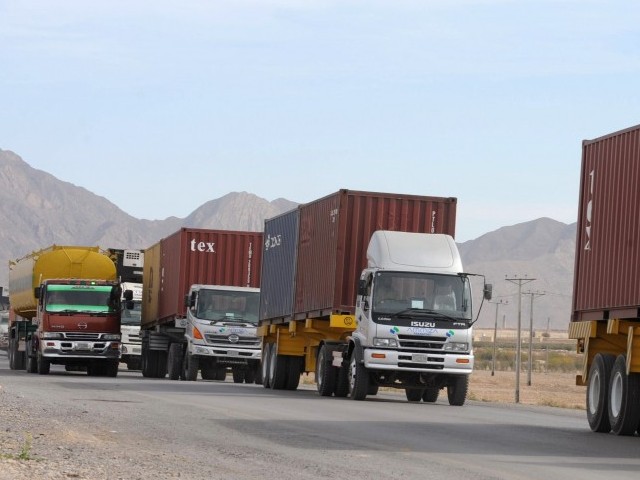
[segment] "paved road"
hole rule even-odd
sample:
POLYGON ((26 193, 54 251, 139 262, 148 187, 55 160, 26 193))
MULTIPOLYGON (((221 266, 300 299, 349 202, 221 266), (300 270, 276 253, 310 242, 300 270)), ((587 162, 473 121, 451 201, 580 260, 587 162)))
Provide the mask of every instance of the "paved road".
POLYGON ((209 381, 185 382, 144 378, 137 372, 121 371, 116 379, 90 377, 80 373, 69 373, 54 365, 48 377, 8 370, 6 356, 0 351, 0 384, 4 389, 51 406, 47 412, 55 418, 57 404, 83 413, 95 436, 119 445, 129 462, 144 454, 173 455, 172 476, 187 462, 203 466, 208 471, 222 471, 218 478, 290 478, 427 479, 431 478, 482 479, 637 479, 640 472, 640 438, 595 434, 589 431, 584 412, 566 409, 469 402, 464 407, 450 407, 443 398, 435 404, 410 404, 400 395, 385 393, 362 402, 332 398, 320 398, 310 385, 296 392, 272 391, 258 386, 209 381))

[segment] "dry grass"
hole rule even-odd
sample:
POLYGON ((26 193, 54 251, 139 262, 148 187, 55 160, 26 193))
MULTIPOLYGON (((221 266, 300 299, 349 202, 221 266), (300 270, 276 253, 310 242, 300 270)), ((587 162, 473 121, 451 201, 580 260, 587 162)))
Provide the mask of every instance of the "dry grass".
MULTIPOLYGON (((520 377, 519 399, 521 404, 540 405, 566 408, 585 409, 586 387, 575 385, 576 374, 572 373, 533 373, 531 379, 531 387, 527 383, 527 372, 521 372, 520 377)), ((493 377, 490 371, 478 370, 471 375, 468 399, 488 402, 515 403, 516 376, 514 372, 496 371, 493 377)))

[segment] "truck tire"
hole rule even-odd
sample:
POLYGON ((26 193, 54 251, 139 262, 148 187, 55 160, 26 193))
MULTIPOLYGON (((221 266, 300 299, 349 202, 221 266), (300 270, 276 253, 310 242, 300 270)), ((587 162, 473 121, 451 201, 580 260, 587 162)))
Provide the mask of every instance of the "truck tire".
POLYGON ((285 388, 287 378, 288 366, 288 357, 277 353, 277 344, 272 344, 271 349, 271 353, 269 363, 269 382, 273 390, 281 390, 285 388))
POLYGON ((119 362, 117 361, 109 361, 103 366, 104 370, 105 376, 113 378, 117 377, 119 368, 119 362))
POLYGON ((411 388, 407 388, 406 387, 405 392, 406 397, 409 402, 419 402, 422 400, 423 394, 423 390, 421 389, 411 388))
MULTIPOLYGON (((348 365, 344 365, 337 369, 338 370, 335 388, 334 396, 343 398, 349 396, 349 379, 348 375, 349 369, 348 365)), ((377 394, 377 385, 375 385, 376 389, 377 394)), ((370 384, 370 391, 372 386, 370 384)))
MULTIPOLYGON (((220 381, 225 381, 226 378, 227 368, 226 366, 218 366, 215 371, 215 380, 220 381)), ((235 383, 235 379, 234 377, 234 381, 235 383)), ((243 376, 242 379, 243 381, 243 376)), ((239 383, 241 382, 236 382, 239 383)))
MULTIPOLYGON (((232 368, 232 372, 233 382, 236 383, 243 383, 245 378, 245 370, 241 367, 234 367, 232 368)), ((225 378, 226 376, 226 368, 225 370, 225 378)))
POLYGON ((39 352, 37 354, 37 366, 38 374, 43 375, 48 375, 50 371, 50 361, 46 358, 39 352))
POLYGON ((269 362, 271 355, 271 348, 272 344, 266 343, 263 347, 261 358, 261 371, 262 383, 265 388, 270 388, 271 386, 269 380, 269 373, 270 367, 269 362))
POLYGON ((357 352, 357 348, 354 348, 350 356, 348 372, 349 386, 349 396, 355 400, 364 400, 368 394, 369 384, 369 375, 363 363, 359 361, 359 356, 357 352))
POLYGON ((464 405, 466 399, 468 388, 469 379, 469 375, 456 375, 451 378, 447 387, 447 393, 449 404, 452 406, 460 406, 464 405))
POLYGON ((244 372, 244 382, 248 384, 253 384, 256 380, 256 367, 253 365, 249 365, 245 371, 244 372))
POLYGON ((198 357, 192 356, 189 352, 185 352, 183 359, 183 376, 184 380, 191 381, 196 381, 198 373, 199 367, 199 361, 198 357))
POLYGON ((135 358, 130 358, 126 363, 128 371, 129 370, 140 370, 141 368, 141 357, 133 357, 135 358))
POLYGON ((619 355, 616 359, 611 373, 611 377, 609 385, 609 404, 608 408, 609 420, 612 432, 617 435, 633 435, 638 427, 640 420, 640 374, 634 373, 626 374, 626 355, 619 355))
POLYGON ((379 386, 378 384, 375 384, 370 381, 369 388, 367 394, 369 396, 374 396, 378 394, 379 386))
POLYGON ((427 403, 434 403, 437 401, 439 394, 440 388, 436 387, 428 387, 423 390, 422 400, 427 403))
POLYGON ((611 432, 611 424, 609 420, 608 406, 609 398, 609 385, 615 359, 614 355, 597 353, 589 370, 586 397, 586 407, 588 423, 593 432, 606 433, 611 432))
POLYGON ((167 368, 169 379, 174 380, 178 380, 180 379, 183 362, 183 357, 182 359, 183 351, 182 344, 176 342, 170 344, 169 348, 169 352, 167 358, 167 368))
POLYGON ((289 356, 287 363, 288 365, 287 378, 285 386, 286 390, 294 391, 298 388, 302 371, 302 363, 304 359, 303 357, 289 356))
POLYGON ((316 369, 315 373, 317 390, 320 396, 331 396, 337 388, 337 369, 332 366, 331 361, 332 358, 330 350, 324 343, 319 349, 316 361, 316 369))
POLYGON ((38 366, 36 360, 33 356, 29 356, 26 351, 25 354, 25 368, 28 374, 29 373, 37 373, 38 371, 38 366))

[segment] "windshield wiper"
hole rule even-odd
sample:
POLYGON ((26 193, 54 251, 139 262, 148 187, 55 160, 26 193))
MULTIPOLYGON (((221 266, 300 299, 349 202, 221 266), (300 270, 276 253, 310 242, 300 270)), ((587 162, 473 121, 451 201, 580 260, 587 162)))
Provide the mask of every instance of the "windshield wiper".
POLYGON ((432 316, 435 316, 446 319, 453 322, 461 321, 465 320, 458 317, 454 317, 446 314, 439 311, 429 309, 415 308, 410 308, 395 313, 390 316, 393 318, 407 318, 411 316, 411 314, 420 314, 432 316))

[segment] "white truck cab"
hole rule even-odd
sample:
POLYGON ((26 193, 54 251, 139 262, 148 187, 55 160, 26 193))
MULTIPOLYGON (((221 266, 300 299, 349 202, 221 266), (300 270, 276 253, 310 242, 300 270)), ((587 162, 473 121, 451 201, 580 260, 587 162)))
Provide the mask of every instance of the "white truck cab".
POLYGON ((141 317, 142 287, 142 283, 122 282, 122 288, 123 294, 122 303, 121 326, 121 362, 126 364, 128 369, 132 370, 136 370, 140 369, 141 363, 141 337, 140 333, 141 317), (125 297, 127 291, 131 291, 132 299, 128 301, 125 297))

